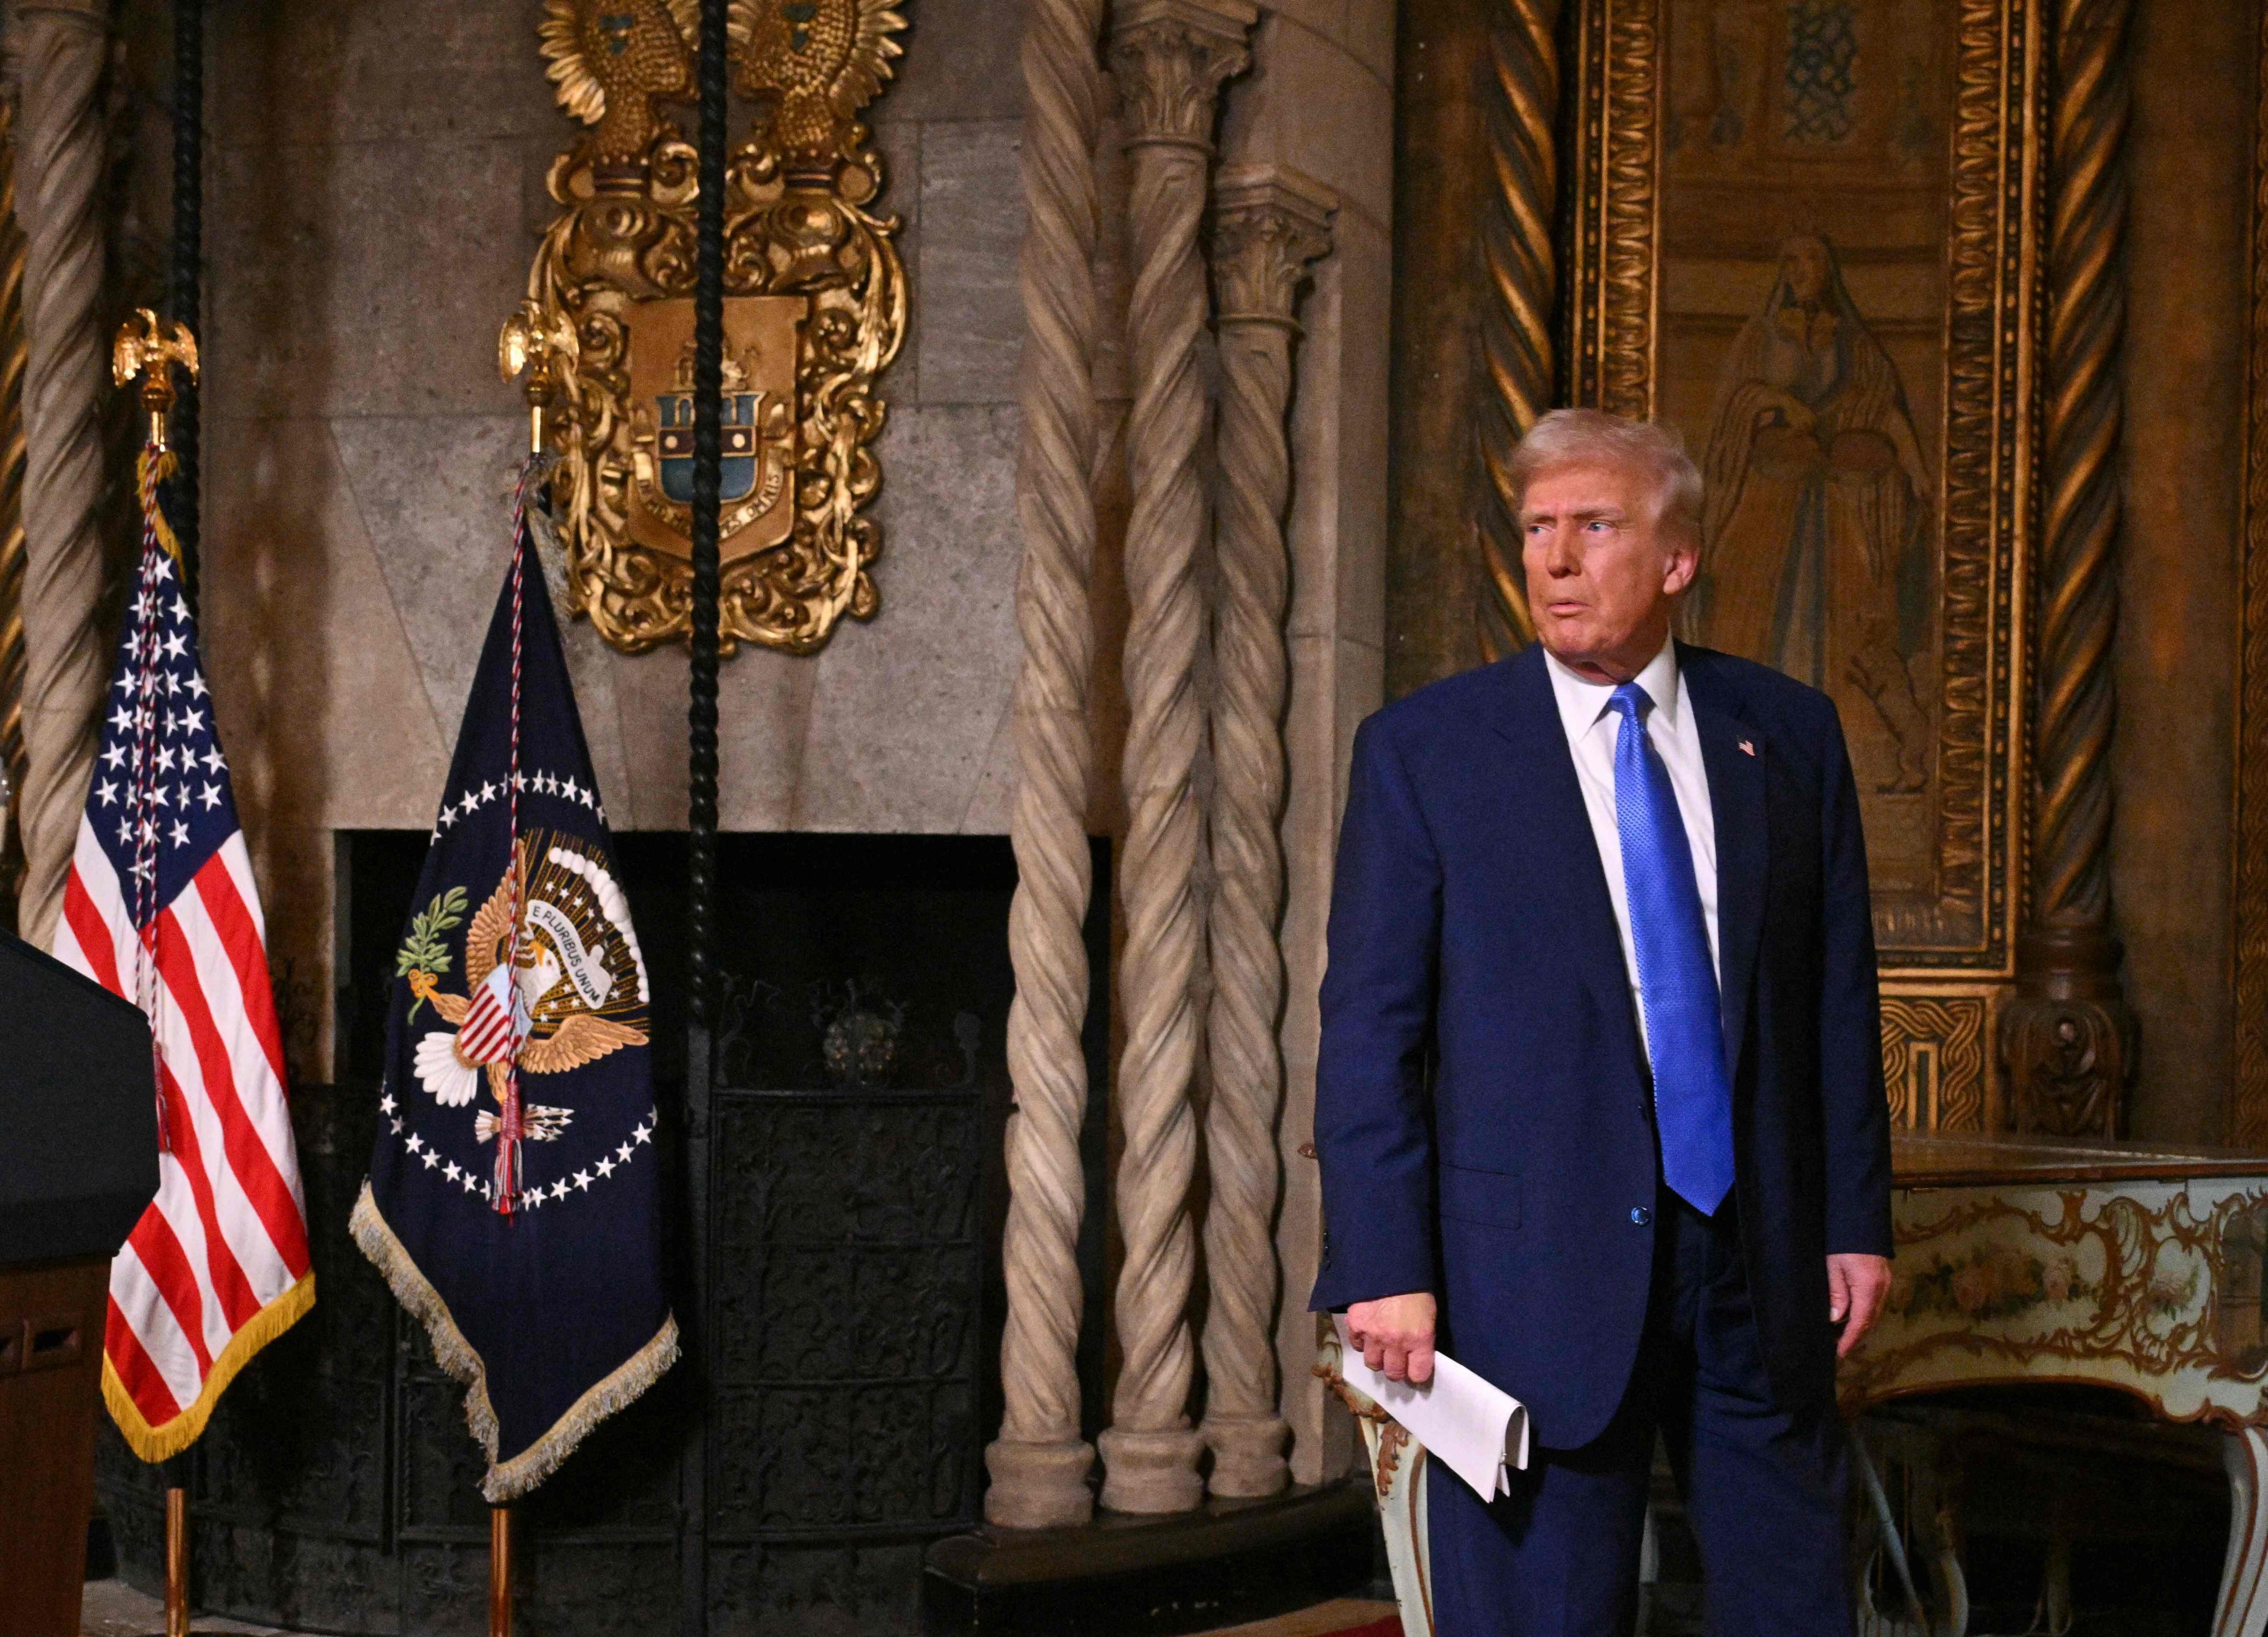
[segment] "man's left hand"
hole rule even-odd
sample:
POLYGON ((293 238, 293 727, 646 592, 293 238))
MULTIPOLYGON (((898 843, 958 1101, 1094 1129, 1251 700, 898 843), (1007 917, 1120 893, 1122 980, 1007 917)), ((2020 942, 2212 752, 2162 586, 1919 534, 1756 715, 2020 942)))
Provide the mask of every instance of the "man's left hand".
POLYGON ((1830 1322, 1843 1325, 1837 1349, 1838 1358, 1847 1355, 1878 1317, 1892 1282, 1891 1261, 1885 1257, 1862 1253, 1837 1253, 1827 1256, 1830 1322))

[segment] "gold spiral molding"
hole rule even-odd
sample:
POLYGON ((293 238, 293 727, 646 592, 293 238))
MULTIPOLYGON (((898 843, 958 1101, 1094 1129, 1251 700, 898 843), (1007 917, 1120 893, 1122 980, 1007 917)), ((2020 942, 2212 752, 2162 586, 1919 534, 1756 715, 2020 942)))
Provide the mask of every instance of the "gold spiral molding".
POLYGON ((1474 543, 1481 571, 1477 615, 1481 651, 1491 662, 1527 644, 1535 635, 1521 562, 1521 538, 1508 469, 1513 449, 1547 407, 1553 385, 1552 310, 1556 269, 1552 237, 1557 191, 1555 132, 1559 77, 1556 42, 1557 0, 1499 0, 1483 68, 1482 93, 1487 135, 1480 245, 1480 390, 1476 393, 1476 457, 1472 514, 1474 543))
POLYGON ((2118 465, 2123 407, 2117 371, 2125 310, 2120 253, 2128 209, 2121 163, 2131 99, 2124 48, 2132 0, 2070 0, 2058 18, 2052 114, 2043 553, 2037 584, 2036 711, 2030 926, 2019 945, 2019 993, 2002 1015, 1999 1047, 2010 1074, 2010 1112, 2017 1127, 2067 1134, 2116 1134, 2137 1034, 2117 979, 2120 947, 2111 933, 2108 848, 2113 793, 2110 752, 2117 708, 2110 651, 2117 615, 2116 557, 2123 508, 2118 465))

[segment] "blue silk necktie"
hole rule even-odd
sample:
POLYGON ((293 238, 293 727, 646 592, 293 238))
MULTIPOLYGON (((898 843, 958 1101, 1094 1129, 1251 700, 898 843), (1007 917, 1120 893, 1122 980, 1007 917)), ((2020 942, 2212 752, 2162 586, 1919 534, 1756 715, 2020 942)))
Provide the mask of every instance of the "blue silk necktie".
POLYGON ((1616 821, 1652 1074, 1665 1183, 1702 1213, 1712 1215, 1734 1185, 1732 1093, 1724 1058, 1719 992, 1689 841, 1666 767, 1651 742, 1642 719, 1653 703, 1634 681, 1616 687, 1608 707, 1622 716, 1615 755, 1616 821))

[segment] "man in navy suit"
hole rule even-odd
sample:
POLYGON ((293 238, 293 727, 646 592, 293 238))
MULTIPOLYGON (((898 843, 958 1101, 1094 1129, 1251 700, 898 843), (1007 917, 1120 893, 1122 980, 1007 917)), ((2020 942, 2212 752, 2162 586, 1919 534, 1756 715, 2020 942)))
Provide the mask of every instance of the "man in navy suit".
POLYGON ((1487 1504, 1435 1462, 1428 1497, 1434 1612, 1443 1637, 1628 1633, 1632 1624, 1645 1503, 1657 1430, 1665 1439, 1702 1551, 1710 1633, 1839 1637, 1852 1629, 1842 1535, 1845 1449, 1833 1398, 1835 1362, 1872 1322, 1890 1281, 1889 1158, 1867 870, 1854 782, 1833 702, 1774 670, 1671 639, 1672 612, 1698 568, 1702 479, 1671 431, 1594 411, 1556 411, 1534 427, 1513 462, 1535 643, 1513 658, 1425 687, 1371 716, 1357 733, 1330 916, 1315 1127, 1328 1230, 1313 1305, 1343 1310, 1371 1366, 1425 1382, 1437 1345, 1528 1406, 1536 1452, 1509 1494, 1487 1504))

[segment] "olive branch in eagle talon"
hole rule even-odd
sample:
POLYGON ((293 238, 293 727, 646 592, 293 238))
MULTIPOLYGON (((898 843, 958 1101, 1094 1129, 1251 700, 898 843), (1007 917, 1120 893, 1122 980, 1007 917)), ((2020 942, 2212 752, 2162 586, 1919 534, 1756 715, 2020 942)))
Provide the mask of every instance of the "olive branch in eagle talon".
MULTIPOLYGON (((590 1010, 553 940, 566 936, 583 943, 583 934, 554 917, 544 929, 523 928, 513 981, 531 1027, 516 1054, 520 1071, 536 1075, 562 1075, 648 1039, 645 1029, 590 1010)), ((447 960, 404 965, 409 986, 420 1002, 430 1002, 451 1031, 427 1032, 415 1049, 414 1066, 424 1088, 445 1107, 466 1107, 485 1089, 501 1108, 510 1066, 503 1061, 473 1061, 460 1051, 459 1030, 470 1010, 469 993, 479 991, 502 959, 511 943, 512 882, 505 878, 473 916, 464 945, 468 995, 446 993, 437 986, 447 960)), ((602 1002, 630 980, 644 1000, 642 973, 634 947, 625 950, 635 971, 618 973, 604 958, 604 936, 571 952, 579 971, 603 971, 610 984, 602 1002)), ((547 1141, 562 1134, 572 1118, 571 1109, 526 1103, 522 1105, 523 1136, 547 1141)), ((485 1143, 496 1135, 497 1114, 483 1109, 475 1117, 475 1136, 485 1143)), ((600 890, 599 918, 625 932, 606 891, 600 890)), ((572 870, 584 877, 603 871, 597 862, 576 853, 572 870)), ((529 903, 526 843, 519 856, 523 903, 529 903)), ((446 914, 449 907, 438 898, 430 914, 446 914)))
POLYGON ((408 1015, 413 1020, 425 1002, 434 980, 448 972, 453 962, 442 934, 460 925, 468 900, 462 886, 455 886, 435 897, 427 908, 416 915, 397 958, 395 976, 410 978, 410 987, 416 997, 408 1015))

